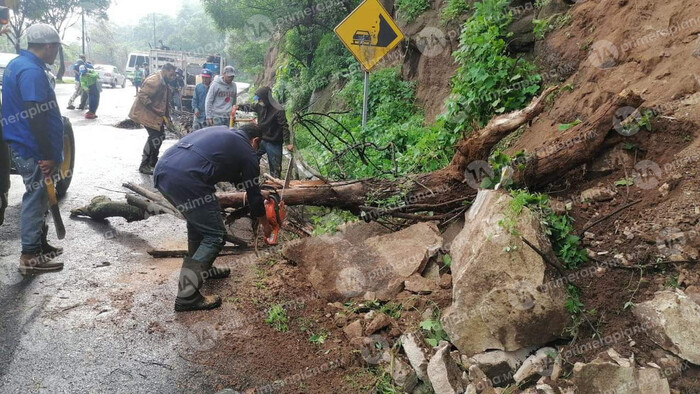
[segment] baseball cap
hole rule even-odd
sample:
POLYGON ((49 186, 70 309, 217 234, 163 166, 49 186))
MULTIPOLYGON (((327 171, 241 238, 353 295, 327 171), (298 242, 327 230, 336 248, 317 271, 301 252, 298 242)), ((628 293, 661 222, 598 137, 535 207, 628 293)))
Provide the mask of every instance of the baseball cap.
POLYGON ((203 77, 207 76, 208 77, 212 77, 212 73, 211 70, 207 69, 203 69, 201 72, 201 76, 203 77))
POLYGON ((46 44, 61 43, 61 39, 59 34, 55 28, 47 24, 42 23, 38 23, 27 27, 26 32, 27 42, 30 44, 46 44))
POLYGON ((233 66, 226 66, 223 70, 222 76, 236 76, 236 72, 233 66))

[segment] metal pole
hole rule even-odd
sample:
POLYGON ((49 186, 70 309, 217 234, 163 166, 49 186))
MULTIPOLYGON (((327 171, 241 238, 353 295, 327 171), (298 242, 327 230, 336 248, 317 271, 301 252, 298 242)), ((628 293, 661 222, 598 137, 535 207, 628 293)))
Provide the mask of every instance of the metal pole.
POLYGON ((364 75, 364 90, 363 105, 362 120, 362 124, 363 132, 366 127, 368 115, 368 109, 369 87, 369 72, 365 70, 364 75))
POLYGON ((85 11, 83 8, 82 13, 82 53, 85 54, 86 54, 86 41, 85 18, 85 11))
POLYGON ((154 49, 157 49, 156 32, 156 22, 155 13, 153 13, 153 35, 154 45, 154 49))

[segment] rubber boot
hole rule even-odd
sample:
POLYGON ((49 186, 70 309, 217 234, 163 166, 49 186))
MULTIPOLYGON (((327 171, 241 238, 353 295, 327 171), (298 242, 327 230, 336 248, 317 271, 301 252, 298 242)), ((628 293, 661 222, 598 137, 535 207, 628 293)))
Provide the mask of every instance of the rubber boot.
POLYGON ((4 222, 4 214, 6 209, 8 205, 8 201, 5 194, 1 190, 0 192, 0 224, 1 226, 4 222))
POLYGON ((51 246, 48 242, 47 238, 49 229, 48 225, 44 224, 42 228, 41 245, 41 253, 46 255, 50 255, 54 257, 59 256, 63 254, 63 248, 55 247, 51 246))
POLYGON ((204 269, 205 263, 192 259, 189 257, 185 257, 178 281, 178 294, 175 303, 175 312, 215 309, 221 305, 221 298, 218 296, 203 296, 199 291, 203 284, 204 269))
MULTIPOLYGON (((205 270, 204 279, 223 279, 229 277, 231 272, 230 268, 220 268, 213 266, 213 262, 211 267, 205 270)), ((188 240, 188 254, 191 259, 199 248, 200 242, 188 240)))
POLYGON ((142 155, 142 161, 139 168, 139 172, 143 174, 150 175, 154 174, 153 173, 153 168, 149 166, 149 158, 146 154, 142 155))

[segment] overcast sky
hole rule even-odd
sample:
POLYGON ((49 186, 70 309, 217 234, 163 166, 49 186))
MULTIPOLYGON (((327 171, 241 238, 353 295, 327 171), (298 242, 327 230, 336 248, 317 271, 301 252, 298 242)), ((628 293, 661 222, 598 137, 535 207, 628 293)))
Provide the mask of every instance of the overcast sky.
POLYGON ((157 13, 175 16, 184 3, 199 3, 198 1, 188 0, 113 0, 108 12, 109 20, 113 23, 119 25, 127 25, 134 24, 142 17, 153 13, 157 13))

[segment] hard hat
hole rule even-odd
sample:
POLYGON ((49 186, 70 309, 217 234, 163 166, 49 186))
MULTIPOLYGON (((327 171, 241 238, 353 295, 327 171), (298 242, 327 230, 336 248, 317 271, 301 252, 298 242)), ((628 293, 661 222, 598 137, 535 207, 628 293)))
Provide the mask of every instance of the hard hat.
POLYGON ((27 43, 32 44, 48 44, 61 43, 61 39, 59 34, 55 28, 47 24, 42 23, 38 23, 28 27, 26 30, 27 43))

